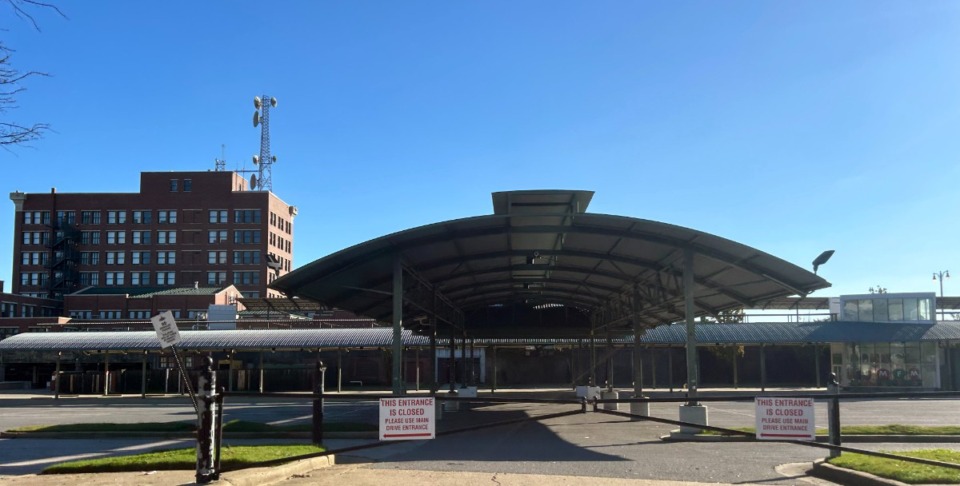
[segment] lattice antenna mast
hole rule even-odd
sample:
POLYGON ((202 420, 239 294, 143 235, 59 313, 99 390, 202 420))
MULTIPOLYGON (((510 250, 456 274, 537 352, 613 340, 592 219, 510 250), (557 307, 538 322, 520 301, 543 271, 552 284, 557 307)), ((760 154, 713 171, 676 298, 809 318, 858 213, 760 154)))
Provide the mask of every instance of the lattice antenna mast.
POLYGON ((269 112, 271 107, 276 107, 277 103, 276 98, 265 95, 262 97, 254 97, 254 105, 256 109, 253 119, 254 127, 261 126, 261 133, 260 154, 253 157, 253 163, 258 166, 258 176, 255 181, 251 181, 252 190, 265 190, 272 191, 272 166, 277 160, 276 156, 271 155, 270 148, 269 121, 269 112))
POLYGON ((221 146, 221 158, 215 158, 215 171, 217 172, 226 171, 225 149, 225 145, 223 143, 221 146))

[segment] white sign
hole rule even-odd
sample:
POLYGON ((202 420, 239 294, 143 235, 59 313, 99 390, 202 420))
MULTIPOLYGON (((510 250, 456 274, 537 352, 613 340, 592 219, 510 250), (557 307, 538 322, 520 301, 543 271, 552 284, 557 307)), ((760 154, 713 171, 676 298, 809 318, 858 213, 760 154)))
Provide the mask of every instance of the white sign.
POLYGON ((755 397, 756 413, 756 439, 779 440, 789 439, 794 440, 815 440, 814 398, 806 398, 755 397))
POLYGON ((435 399, 431 397, 396 397, 394 398, 381 398, 379 413, 379 437, 380 441, 395 440, 410 440, 431 439, 435 438, 435 399))
POLYGON ((155 329, 162 348, 166 348, 180 343, 181 340, 178 327, 171 311, 166 311, 151 318, 152 323, 155 329))

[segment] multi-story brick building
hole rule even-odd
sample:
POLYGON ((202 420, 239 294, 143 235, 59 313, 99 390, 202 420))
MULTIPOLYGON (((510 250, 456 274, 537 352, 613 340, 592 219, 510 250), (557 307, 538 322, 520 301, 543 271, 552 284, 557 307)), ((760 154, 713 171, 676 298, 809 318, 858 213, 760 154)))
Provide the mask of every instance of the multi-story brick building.
POLYGON ((268 191, 252 191, 243 177, 235 172, 142 172, 139 193, 58 193, 55 189, 48 193, 10 193, 15 206, 14 277, 12 288, 14 294, 57 299, 87 287, 135 287, 234 286, 246 297, 270 297, 278 294, 267 289, 268 283, 291 270, 293 250, 293 220, 298 210, 268 191))

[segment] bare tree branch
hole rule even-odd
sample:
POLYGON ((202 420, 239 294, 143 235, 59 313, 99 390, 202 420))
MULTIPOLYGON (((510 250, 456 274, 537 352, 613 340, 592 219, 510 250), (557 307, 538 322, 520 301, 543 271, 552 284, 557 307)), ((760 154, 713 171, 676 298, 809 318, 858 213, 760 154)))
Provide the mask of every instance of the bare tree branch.
MULTIPOLYGON (((17 96, 27 90, 21 83, 31 77, 49 77, 47 73, 36 71, 21 72, 12 66, 11 59, 14 50, 4 45, 0 40, 0 114, 5 114, 17 107, 17 96)), ((42 138, 46 132, 50 131, 50 126, 46 123, 23 124, 9 121, 0 121, 0 146, 9 151, 8 146, 23 145, 42 138)), ((35 30, 40 31, 40 28, 33 13, 39 9, 51 10, 65 19, 66 16, 56 5, 39 0, 0 0, 0 4, 6 2, 14 12, 15 16, 31 24, 35 30)))
POLYGON ((29 7, 38 7, 52 10, 64 18, 67 18, 65 14, 56 6, 49 3, 33 0, 5 0, 10 6, 17 17, 30 23, 37 31, 41 30, 33 15, 26 9, 29 7))

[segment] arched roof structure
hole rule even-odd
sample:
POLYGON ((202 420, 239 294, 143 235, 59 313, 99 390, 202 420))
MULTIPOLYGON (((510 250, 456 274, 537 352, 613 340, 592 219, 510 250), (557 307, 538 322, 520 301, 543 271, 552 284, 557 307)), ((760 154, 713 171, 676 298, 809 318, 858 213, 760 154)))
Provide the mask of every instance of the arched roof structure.
POLYGON ((494 214, 435 223, 376 238, 312 262, 274 281, 270 287, 291 296, 303 297, 380 320, 389 320, 395 311, 394 290, 403 288, 403 326, 414 329, 437 321, 439 333, 465 331, 473 337, 586 337, 599 329, 630 333, 636 321, 645 328, 685 319, 683 282, 685 254, 692 254, 693 297, 696 314, 717 315, 732 308, 760 307, 764 302, 792 295, 803 296, 831 284, 806 270, 754 248, 715 235, 674 225, 624 216, 586 213, 592 191, 543 190, 493 193, 494 214), (399 269, 402 283, 395 279, 399 269))

